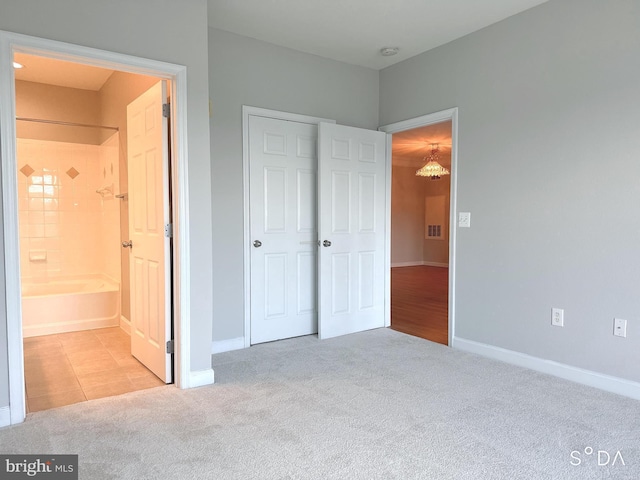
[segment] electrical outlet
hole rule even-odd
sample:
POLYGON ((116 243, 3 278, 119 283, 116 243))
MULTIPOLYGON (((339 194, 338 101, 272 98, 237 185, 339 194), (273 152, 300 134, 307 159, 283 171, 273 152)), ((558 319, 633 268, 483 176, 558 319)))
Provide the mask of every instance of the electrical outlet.
POLYGON ((468 228, 470 228, 470 212, 459 212, 459 227, 468 228))
POLYGON ((562 309, 556 308, 552 308, 552 315, 551 322, 553 326, 563 327, 564 325, 564 310, 562 309))
POLYGON ((613 334, 616 336, 622 337, 626 337, 627 321, 628 320, 616 318, 614 320, 614 329, 613 334))

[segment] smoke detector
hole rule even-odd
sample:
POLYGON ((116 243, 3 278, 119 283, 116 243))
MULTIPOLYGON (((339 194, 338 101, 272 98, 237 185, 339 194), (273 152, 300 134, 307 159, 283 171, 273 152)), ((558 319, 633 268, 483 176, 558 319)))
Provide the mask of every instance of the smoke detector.
POLYGON ((384 56, 391 56, 395 55, 399 52, 399 48, 397 47, 385 47, 380 50, 381 55, 384 56))

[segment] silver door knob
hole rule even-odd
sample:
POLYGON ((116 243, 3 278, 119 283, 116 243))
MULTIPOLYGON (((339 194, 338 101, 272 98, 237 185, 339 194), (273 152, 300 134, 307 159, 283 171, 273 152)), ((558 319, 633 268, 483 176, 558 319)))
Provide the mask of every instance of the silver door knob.
POLYGON ((253 246, 256 248, 258 248, 262 246, 262 242, 260 240, 256 240, 253 242, 253 246))
POLYGON ((326 247, 330 247, 331 245, 331 241, 327 240, 324 240, 323 242, 323 246, 326 247))
POLYGON ((133 245, 131 240, 127 241, 123 241, 122 243, 122 247, 125 248, 132 248, 132 244, 133 245))

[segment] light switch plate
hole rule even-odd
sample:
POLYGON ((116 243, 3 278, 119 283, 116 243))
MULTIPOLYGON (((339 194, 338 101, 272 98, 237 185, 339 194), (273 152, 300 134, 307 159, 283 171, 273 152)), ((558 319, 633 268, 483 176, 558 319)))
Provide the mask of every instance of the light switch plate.
POLYGON ((470 212, 459 212, 459 227, 466 228, 470 228, 470 212))

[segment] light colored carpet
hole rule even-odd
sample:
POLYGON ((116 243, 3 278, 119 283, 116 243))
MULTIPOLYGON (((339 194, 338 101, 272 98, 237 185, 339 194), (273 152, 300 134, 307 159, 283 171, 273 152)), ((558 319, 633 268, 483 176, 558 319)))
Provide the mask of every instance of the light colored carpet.
POLYGON ((386 329, 381 329, 324 341, 305 337, 255 346, 249 349, 212 356, 217 385, 185 391, 167 386, 28 415, 26 423, 0 430, 0 453, 78 453, 81 479, 475 479, 640 479, 640 402, 462 352, 386 329), (612 465, 616 451, 622 456, 612 465))

